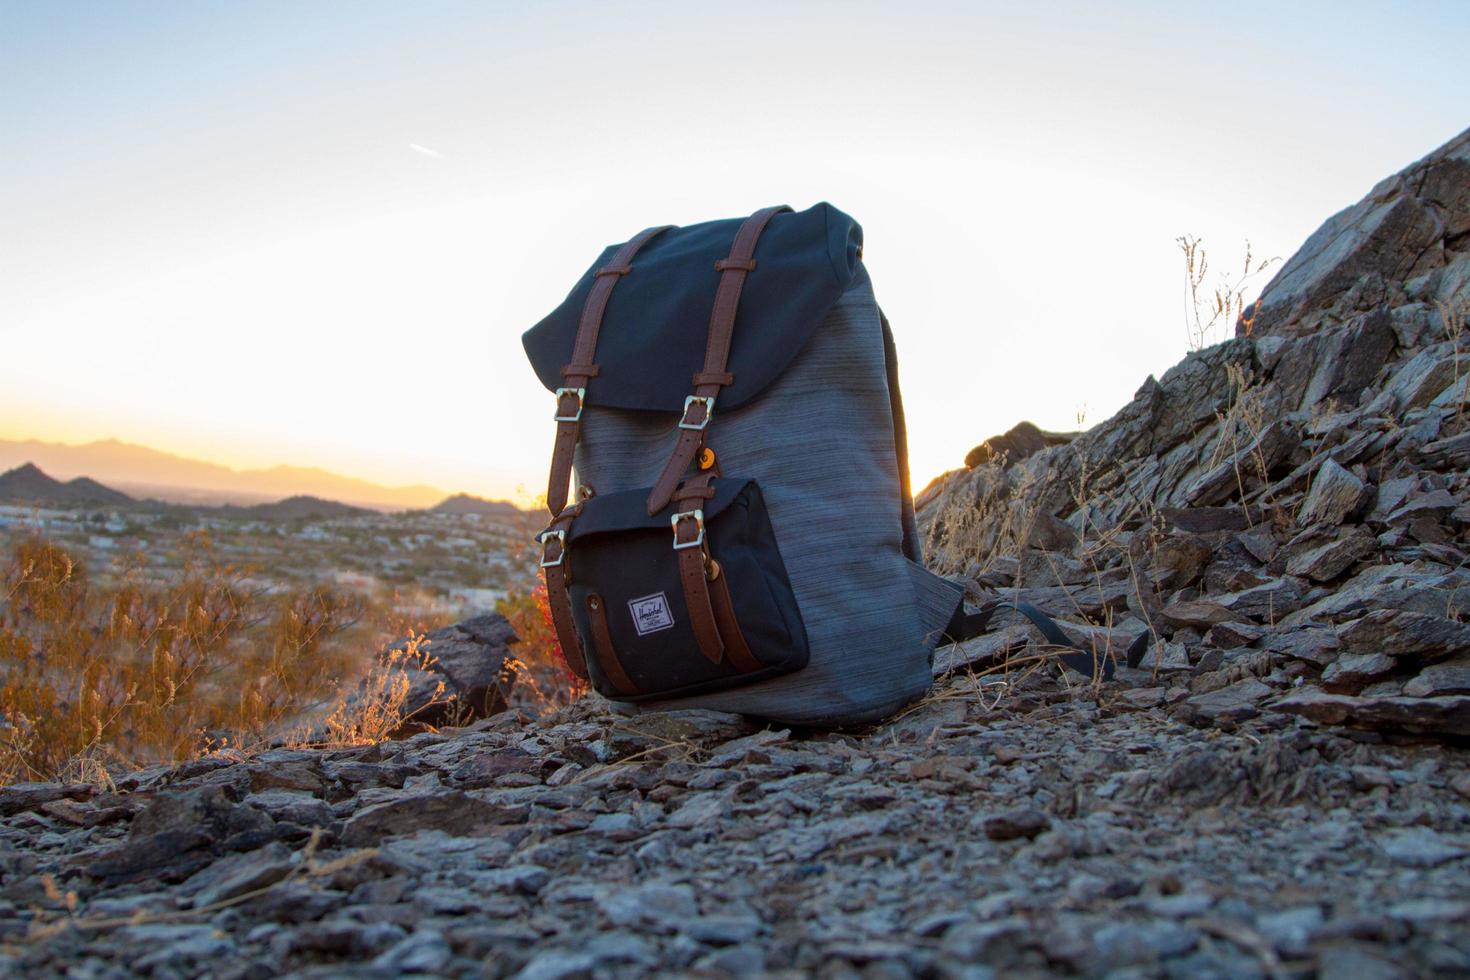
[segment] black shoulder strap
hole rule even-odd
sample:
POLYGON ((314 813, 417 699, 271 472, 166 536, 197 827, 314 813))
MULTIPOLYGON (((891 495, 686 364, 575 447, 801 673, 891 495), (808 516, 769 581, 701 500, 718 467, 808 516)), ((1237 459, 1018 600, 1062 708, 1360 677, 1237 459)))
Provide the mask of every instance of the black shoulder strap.
MULTIPOLYGON (((967 612, 961 603, 945 631, 949 639, 956 643, 984 634, 994 614, 1001 609, 1010 609, 1023 615, 1035 625, 1049 643, 1079 652, 1061 654, 1058 659, 1067 666, 1086 676, 1096 679, 1100 667, 1102 680, 1112 680, 1114 672, 1113 659, 1107 656, 1095 657, 1093 651, 1073 641, 1052 618, 1029 603, 1009 600, 992 600, 975 612, 967 612)), ((1150 633, 1145 631, 1130 644, 1125 656, 1127 667, 1136 668, 1146 651, 1150 633)))

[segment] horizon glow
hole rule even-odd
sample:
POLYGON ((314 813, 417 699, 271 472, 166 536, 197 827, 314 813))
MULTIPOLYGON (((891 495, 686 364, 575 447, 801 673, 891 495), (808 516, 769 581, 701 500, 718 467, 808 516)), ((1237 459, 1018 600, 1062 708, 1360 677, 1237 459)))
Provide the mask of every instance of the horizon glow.
POLYGON ((864 224, 868 269, 897 336, 915 490, 961 462, 971 446, 1025 418, 1052 430, 1099 423, 1187 352, 1180 234, 1202 237, 1214 268, 1236 271, 1248 237, 1257 257, 1289 256, 1325 219, 1467 126, 1461 63, 1470 32, 1470 7, 1455 3, 1234 4, 1230 20, 1182 5, 753 3, 735 17, 682 4, 270 3, 23 4, 0 1, 0 438, 76 443, 113 438, 240 469, 308 465, 391 486, 419 483, 521 502, 543 490, 553 433, 551 396, 533 378, 518 336, 559 302, 600 250, 648 225, 744 215, 764 204, 831 202, 864 224))

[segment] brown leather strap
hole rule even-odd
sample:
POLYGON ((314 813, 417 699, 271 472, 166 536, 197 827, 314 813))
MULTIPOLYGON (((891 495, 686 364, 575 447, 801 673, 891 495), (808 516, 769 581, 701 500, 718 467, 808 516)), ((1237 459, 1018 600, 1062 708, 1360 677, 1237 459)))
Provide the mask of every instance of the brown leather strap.
POLYGON ((575 447, 579 438, 581 416, 588 382, 600 372, 594 362, 599 334, 608 302, 615 286, 631 269, 631 260, 646 243, 671 226, 660 226, 646 229, 619 248, 608 265, 596 270, 594 285, 584 305, 570 362, 561 369, 563 385, 557 392, 557 429, 547 490, 547 506, 553 516, 558 516, 566 505, 575 447))
POLYGON ((710 485, 714 475, 701 472, 676 490, 678 509, 673 520, 674 547, 680 570, 681 585, 692 628, 701 653, 712 663, 719 664, 723 658, 724 647, 711 602, 707 579, 708 552, 703 540, 705 532, 701 505, 715 493, 710 485))
POLYGON ((587 598, 586 603, 593 641, 593 649, 602 672, 618 693, 627 696, 635 696, 642 692, 626 672, 616 652, 606 617, 605 603, 598 593, 590 593, 587 598))
POLYGON ((753 655, 743 637, 734 609, 732 597, 729 589, 728 578, 716 563, 713 567, 715 573, 708 586, 711 596, 713 611, 724 645, 725 653, 731 665, 743 673, 753 673, 765 667, 753 655))
POLYGON ((579 678, 588 679, 585 657, 572 617, 569 589, 569 571, 567 539, 572 521, 581 510, 580 505, 562 512, 543 536, 542 570, 554 629, 568 666, 579 678))
POLYGON ((679 437, 672 455, 655 485, 647 502, 647 511, 651 516, 667 505, 704 439, 706 429, 711 419, 715 397, 720 388, 732 382, 734 378, 726 370, 739 302, 746 276, 756 268, 754 253, 758 239, 773 216, 790 208, 779 206, 760 210, 746 219, 738 231, 728 257, 714 265, 721 273, 715 296, 708 332, 704 367, 695 377, 694 394, 688 399, 680 423, 679 437))

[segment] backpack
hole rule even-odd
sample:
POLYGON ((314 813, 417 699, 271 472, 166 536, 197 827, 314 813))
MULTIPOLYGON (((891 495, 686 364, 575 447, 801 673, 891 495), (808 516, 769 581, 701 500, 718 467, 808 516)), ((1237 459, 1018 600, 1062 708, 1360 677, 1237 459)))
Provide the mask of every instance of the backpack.
POLYGON ((547 494, 551 523, 538 537, 552 620, 568 666, 612 702, 738 712, 786 724, 833 726, 880 720, 928 691, 936 641, 965 625, 961 587, 923 568, 909 482, 905 431, 893 338, 862 262, 862 229, 853 219, 825 202, 802 212, 772 206, 745 218, 650 228, 602 253, 558 308, 523 335, 523 346, 539 379, 556 396, 556 435, 547 494), (579 489, 567 500, 573 468, 579 489))

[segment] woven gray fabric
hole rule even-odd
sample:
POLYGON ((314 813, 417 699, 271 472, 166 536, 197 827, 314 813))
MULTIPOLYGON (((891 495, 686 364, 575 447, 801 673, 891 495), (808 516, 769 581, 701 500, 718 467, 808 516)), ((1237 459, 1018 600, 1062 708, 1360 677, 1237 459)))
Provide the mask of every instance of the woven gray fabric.
MULTIPOLYGON (((880 316, 865 272, 834 306, 807 345, 780 378, 754 402, 735 411, 721 412, 718 404, 707 436, 725 474, 758 480, 808 635, 811 661, 801 671, 737 689, 691 698, 657 702, 653 710, 697 707, 750 714, 786 723, 824 725, 855 723, 883 718, 924 693, 930 685, 933 638, 960 600, 958 587, 909 562, 901 553, 900 494, 880 316)), ((579 480, 604 493, 651 486, 677 441, 674 417, 588 406, 575 462, 579 480)))

